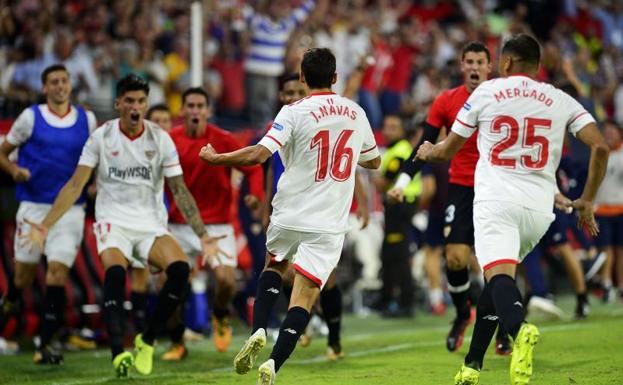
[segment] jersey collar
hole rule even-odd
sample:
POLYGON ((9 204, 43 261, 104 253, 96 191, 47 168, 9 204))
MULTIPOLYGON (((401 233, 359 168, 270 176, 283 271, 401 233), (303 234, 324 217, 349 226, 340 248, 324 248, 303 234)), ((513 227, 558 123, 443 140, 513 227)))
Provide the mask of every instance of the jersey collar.
POLYGON ((314 92, 309 94, 310 97, 313 96, 331 95, 336 95, 335 92, 314 92))
POLYGON ((126 132, 121 129, 120 122, 120 118, 118 121, 118 128, 120 132, 130 140, 133 141, 139 138, 144 133, 145 129, 145 123, 143 120, 142 128, 137 134, 133 135, 132 136, 127 134, 126 132))
POLYGON ((523 77, 527 77, 533 80, 536 80, 533 76, 529 75, 530 74, 519 72, 521 73, 515 73, 507 76, 510 77, 508 78, 513 77, 521 76, 523 77))

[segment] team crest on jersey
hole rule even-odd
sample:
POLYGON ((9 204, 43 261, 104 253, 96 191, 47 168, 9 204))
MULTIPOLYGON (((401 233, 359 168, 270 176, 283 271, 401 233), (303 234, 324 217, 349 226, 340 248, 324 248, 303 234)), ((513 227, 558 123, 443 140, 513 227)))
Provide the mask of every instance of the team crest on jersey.
POLYGON ((279 124, 280 123, 273 122, 272 127, 273 128, 279 131, 282 131, 284 129, 283 125, 279 124))
POLYGON ((114 157, 118 156, 119 152, 120 151, 113 151, 112 150, 111 155, 114 157))
POLYGON ((150 150, 146 150, 145 153, 146 156, 148 160, 149 160, 153 159, 154 155, 155 157, 156 151, 150 150))
POLYGON ((470 104, 466 102, 463 107, 466 111, 470 111, 472 107, 471 106, 470 104))

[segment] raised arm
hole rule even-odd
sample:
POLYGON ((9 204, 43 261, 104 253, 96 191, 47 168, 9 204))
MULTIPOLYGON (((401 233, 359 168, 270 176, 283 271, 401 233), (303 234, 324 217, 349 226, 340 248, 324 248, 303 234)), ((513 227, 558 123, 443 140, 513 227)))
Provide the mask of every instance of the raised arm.
POLYGON ((213 165, 234 166, 251 166, 263 163, 273 154, 265 147, 259 144, 248 146, 232 152, 219 154, 214 149, 210 144, 208 144, 202 148, 199 155, 201 159, 213 165))

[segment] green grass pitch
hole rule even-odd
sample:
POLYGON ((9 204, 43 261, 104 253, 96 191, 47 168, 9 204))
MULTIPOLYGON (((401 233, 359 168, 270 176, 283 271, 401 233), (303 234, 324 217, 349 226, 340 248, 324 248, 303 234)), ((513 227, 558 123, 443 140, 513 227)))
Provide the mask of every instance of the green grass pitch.
MULTIPOLYGON (((362 319, 349 316, 344 319, 343 342, 347 357, 338 362, 328 362, 324 359, 325 339, 317 336, 309 347, 297 349, 278 375, 276 385, 324 385, 328 384, 347 385, 375 384, 384 385, 432 385, 451 384, 467 349, 468 338, 458 353, 447 353, 444 340, 451 318, 450 314, 440 318, 420 313, 415 320, 383 320, 375 316, 362 319)), ((129 379, 119 380, 114 377, 107 348, 86 352, 69 352, 65 354, 65 364, 58 367, 39 367, 31 363, 31 351, 27 351, 18 356, 0 356, 0 384, 93 385, 100 384, 157 385, 192 384, 254 385, 256 381, 256 370, 244 376, 236 375, 232 369, 232 359, 249 331, 238 325, 230 353, 218 354, 209 340, 189 345, 190 355, 181 363, 164 362, 156 358, 152 375, 145 377, 133 372, 129 379)), ((592 313, 587 320, 579 321, 564 320, 555 322, 535 317, 531 318, 541 330, 541 337, 535 351, 534 375, 531 385, 623 385, 623 308, 622 304, 602 305, 593 299, 592 313)), ((486 357, 480 384, 495 385, 509 384, 508 369, 509 357, 498 357, 493 352, 492 345, 486 357)), ((573 300, 569 297, 559 301, 568 315, 572 314, 573 300)), ((155 351, 158 357, 164 350, 168 342, 162 341, 155 351)), ((267 346, 259 358, 259 364, 269 355, 270 350, 267 346)), ((472 333, 469 328, 466 337, 472 333)))

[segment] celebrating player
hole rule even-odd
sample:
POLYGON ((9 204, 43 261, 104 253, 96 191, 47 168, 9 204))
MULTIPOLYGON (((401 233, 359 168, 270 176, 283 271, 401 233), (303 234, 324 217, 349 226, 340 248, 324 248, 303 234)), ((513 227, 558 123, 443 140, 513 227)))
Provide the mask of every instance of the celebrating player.
MULTIPOLYGON (((476 143, 476 136, 470 138, 451 161, 449 171, 448 201, 445 218, 445 240, 446 270, 449 291, 456 310, 456 315, 446 339, 446 346, 449 351, 456 351, 462 346, 464 332, 470 321, 470 313, 469 292, 470 284, 468 268, 474 243, 472 204, 474 195, 474 174, 479 155, 476 143)), ((486 46, 479 42, 471 42, 462 49, 461 70, 464 76, 464 84, 444 92, 437 97, 430 110, 424 129, 424 133, 419 144, 415 146, 411 158, 414 158, 417 150, 424 141, 436 142, 442 128, 450 129, 461 107, 477 87, 486 80, 491 71, 490 54, 486 46)), ((387 193, 388 197, 401 201, 404 199, 404 190, 421 168, 423 163, 415 158, 413 162, 404 162, 401 173, 393 188, 387 193)), ((502 347, 508 344, 505 339, 500 339, 499 343, 502 347)))
POLYGON ((67 208, 67 213, 59 218, 58 226, 50 228, 49 237, 51 241, 42 249, 33 250, 20 240, 20 235, 30 230, 24 219, 41 220, 49 211, 56 195, 70 177, 78 162, 81 149, 96 125, 96 119, 92 112, 70 104, 72 88, 68 71, 63 65, 57 64, 46 68, 41 75, 46 104, 34 105, 23 111, 14 123, 6 139, 0 147, 0 168, 12 176, 17 185, 16 190, 17 198, 20 203, 16 218, 17 228, 14 242, 15 258, 15 272, 7 294, 2 300, 0 308, 0 333, 11 314, 16 312, 18 299, 22 290, 32 285, 42 253, 47 256, 48 266, 45 279, 47 287, 41 315, 40 336, 41 340, 33 359, 36 364, 57 364, 63 361, 62 355, 50 347, 51 338, 61 324, 65 309, 65 284, 82 239, 85 213, 84 206, 86 196, 80 191, 76 197, 75 204, 67 208), (9 155, 19 147, 19 155, 17 163, 10 162, 9 155))
POLYGON ((486 283, 478 302, 476 322, 470 347, 464 364, 455 378, 455 385, 477 385, 485 352, 499 320, 514 340, 510 371, 511 384, 528 384, 532 374, 532 353, 539 336, 537 327, 525 322, 522 298, 515 282, 516 266, 539 241, 554 218, 553 205, 576 208, 578 215, 578 224, 586 227, 594 236, 597 232, 592 204, 606 169, 608 146, 596 126, 593 117, 573 98, 551 85, 533 80, 540 65, 540 44, 530 35, 518 34, 504 44, 499 64, 499 71, 504 78, 488 81, 480 85, 468 99, 459 112, 448 137, 436 145, 426 142, 418 149, 417 158, 423 161, 442 161, 450 159, 478 130, 478 148, 481 155, 477 165, 475 177, 474 220, 476 256, 484 272, 486 283), (581 197, 572 202, 557 193, 555 173, 560 161, 564 136, 566 129, 591 148, 591 154, 588 177, 581 197))
POLYGON ((131 73, 117 82, 115 107, 121 118, 109 121, 94 132, 85 144, 76 171, 57 196, 51 209, 40 224, 31 222, 29 237, 33 247, 42 248, 49 230, 75 202, 94 171, 96 171, 98 191, 95 210, 96 219, 95 228, 98 252, 105 268, 104 295, 104 321, 109 335, 114 368, 118 376, 125 377, 133 363, 140 374, 151 374, 155 338, 157 333, 161 332, 170 316, 178 306, 189 276, 189 266, 187 258, 176 241, 167 230, 167 214, 163 201, 163 187, 165 178, 178 207, 201 241, 203 253, 210 260, 218 253, 217 239, 208 236, 195 203, 183 180, 182 171, 173 141, 165 131, 143 118, 147 107, 148 84, 141 78, 131 73), (144 331, 135 337, 136 361, 130 352, 124 352, 123 345, 125 322, 123 303, 125 299, 126 268, 130 265, 147 265, 166 271, 167 279, 159 295, 158 304, 144 331))
POLYGON ((330 91, 336 80, 335 58, 330 50, 314 48, 305 52, 301 66, 301 80, 308 84, 310 95, 293 104, 284 106, 276 117, 272 127, 259 144, 230 153, 218 154, 210 144, 202 149, 200 156, 209 163, 217 165, 246 165, 263 163, 278 149, 286 167, 279 181, 279 188, 272 202, 273 210, 267 236, 267 264, 259 279, 253 317, 253 333, 234 360, 236 372, 243 374, 251 370, 258 354, 266 342, 266 326, 270 312, 280 293, 282 278, 295 254, 294 266, 296 274, 288 312, 281 326, 279 336, 269 359, 260 366, 258 383, 263 385, 274 384, 275 375, 294 349, 309 320, 311 308, 339 259, 348 225, 348 214, 353 195, 356 164, 374 169, 380 165, 380 157, 371 128, 363 110, 355 103, 330 91))

